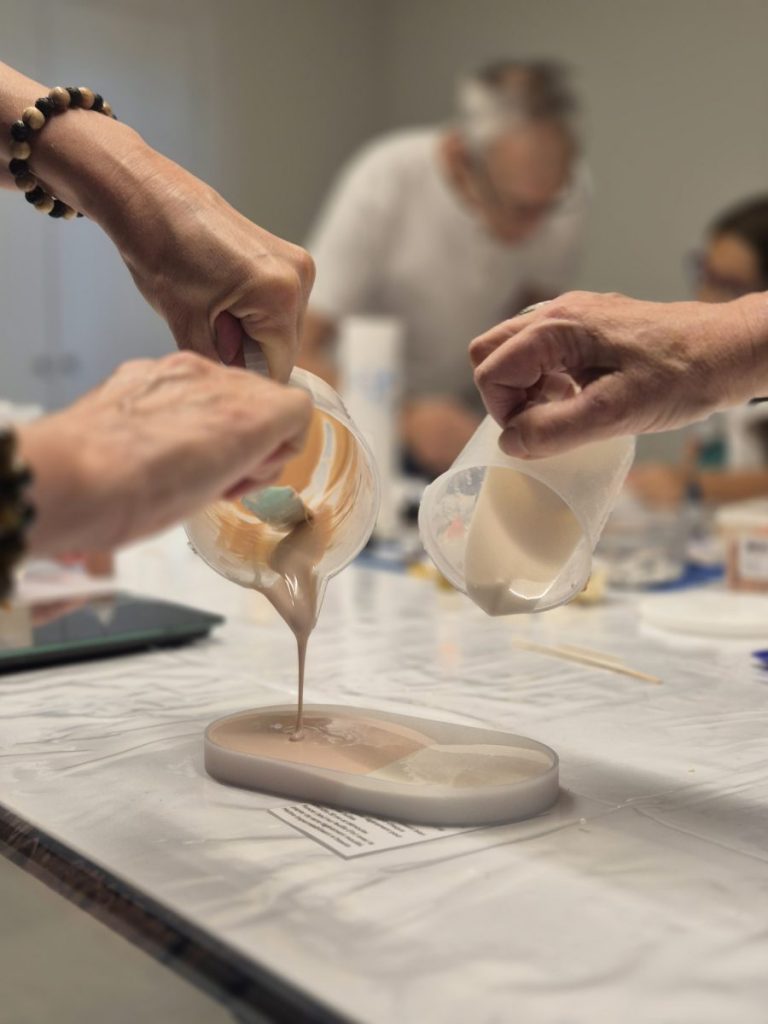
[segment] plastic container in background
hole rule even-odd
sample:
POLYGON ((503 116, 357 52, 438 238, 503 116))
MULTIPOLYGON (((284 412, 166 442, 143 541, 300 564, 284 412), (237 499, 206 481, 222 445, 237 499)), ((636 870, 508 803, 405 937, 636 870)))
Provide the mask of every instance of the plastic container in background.
POLYGON ((378 539, 391 540, 397 535, 399 522, 395 483, 400 475, 398 418, 400 406, 403 329, 398 318, 379 316, 350 316, 341 321, 337 351, 337 360, 339 372, 339 390, 352 418, 370 446, 380 474, 381 498, 375 534, 378 539))
POLYGON ((609 585, 619 588, 641 588, 672 582, 679 579, 685 571, 687 546, 690 524, 683 510, 651 510, 635 501, 629 499, 620 502, 607 521, 597 549, 597 554, 605 565, 609 585))
POLYGON ((489 614, 541 611, 566 603, 582 590, 590 576, 593 551, 634 458, 634 439, 626 437, 597 442, 555 457, 526 461, 505 456, 498 447, 500 428, 487 416, 449 470, 427 487, 420 509, 419 526, 425 548, 439 570, 458 589, 472 597, 489 614))
POLYGON ((768 499, 754 499, 725 505, 715 514, 715 522, 724 544, 726 563, 726 578, 728 587, 734 590, 768 593, 768 499))
MULTIPOLYGON (((349 564, 367 543, 375 524, 379 502, 379 478, 374 459, 366 441, 350 417, 339 395, 325 382, 307 371, 294 369, 290 384, 303 388, 312 396, 315 406, 307 444, 301 454, 288 462, 275 486, 293 486, 309 510, 326 509, 330 511, 330 540, 317 566, 317 575, 322 584, 349 564)), ((269 567, 269 557, 285 535, 257 517, 240 501, 218 501, 207 507, 187 522, 185 527, 192 546, 208 565, 230 581, 249 588, 270 585, 274 570, 269 567)))

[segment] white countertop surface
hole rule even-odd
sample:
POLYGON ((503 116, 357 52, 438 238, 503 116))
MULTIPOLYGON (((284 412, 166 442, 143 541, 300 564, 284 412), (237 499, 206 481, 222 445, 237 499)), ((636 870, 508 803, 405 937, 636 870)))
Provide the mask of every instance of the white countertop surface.
POLYGON ((578 1024, 599 1021, 707 1024, 765 1022, 768 989, 768 677, 752 667, 746 648, 723 648, 704 637, 684 643, 640 632, 636 606, 630 599, 595 608, 570 607, 537 617, 488 620, 461 597, 397 574, 352 568, 332 582, 308 658, 308 701, 358 705, 508 729, 548 743, 560 753, 563 800, 553 812, 533 821, 439 838, 429 843, 344 860, 267 812, 288 800, 225 787, 206 777, 202 765, 202 730, 211 719, 247 707, 291 700, 295 682, 294 640, 261 597, 221 581, 189 552, 175 532, 120 557, 121 584, 134 591, 186 601, 229 617, 210 641, 184 648, 0 677, 0 804, 250 960, 263 965, 346 1018, 361 1022, 413 1024, 578 1024), (633 668, 662 677, 659 685, 514 647, 515 637, 538 643, 579 645, 619 656, 633 668))

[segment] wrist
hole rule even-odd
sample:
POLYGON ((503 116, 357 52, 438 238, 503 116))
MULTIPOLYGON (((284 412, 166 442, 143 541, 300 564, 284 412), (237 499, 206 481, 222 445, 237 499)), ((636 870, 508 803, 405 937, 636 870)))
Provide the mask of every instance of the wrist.
POLYGON ((206 207, 222 201, 217 194, 202 182, 194 181, 196 191, 193 201, 189 194, 190 178, 180 167, 151 148, 133 128, 110 118, 100 117, 90 110, 72 109, 65 116, 53 118, 44 128, 31 159, 37 176, 62 200, 99 225, 112 240, 131 270, 162 276, 178 249, 177 240, 173 237, 174 225, 180 222, 187 223, 190 211, 203 219, 206 207))
POLYGON ((100 542, 98 523, 100 513, 94 506, 91 475, 82 456, 83 439, 70 431, 63 415, 57 413, 17 428, 17 441, 19 456, 32 472, 32 481, 28 494, 36 512, 35 520, 30 527, 27 539, 29 554, 36 556, 56 555, 87 549, 100 542))
POLYGON ((768 293, 754 293, 720 307, 729 314, 725 327, 735 340, 734 346, 736 387, 735 399, 739 402, 746 402, 753 398, 768 395, 768 293))
POLYGON ((21 461, 17 433, 11 428, 3 426, 0 430, 0 602, 6 602, 12 591, 15 571, 28 549, 28 534, 30 525, 34 518, 34 507, 29 501, 31 474, 30 468, 21 461))
POLYGON ((63 114, 50 118, 35 141, 30 161, 31 168, 55 195, 102 226, 117 210, 123 197, 130 194, 142 164, 143 152, 150 149, 132 128, 115 120, 81 108, 70 108, 63 114))

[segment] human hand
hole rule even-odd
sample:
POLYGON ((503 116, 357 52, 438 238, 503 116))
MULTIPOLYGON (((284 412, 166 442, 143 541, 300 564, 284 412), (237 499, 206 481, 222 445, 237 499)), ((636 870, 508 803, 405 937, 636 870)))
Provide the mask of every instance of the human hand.
POLYGON ((188 348, 231 365, 243 366, 243 343, 247 338, 258 342, 264 351, 274 380, 287 381, 296 358, 306 305, 314 279, 314 266, 308 252, 265 231, 232 208, 219 194, 179 166, 148 149, 142 160, 150 169, 128 199, 121 191, 117 212, 108 203, 98 208, 97 217, 115 242, 143 297, 165 318, 180 348, 188 348), (153 226, 150 240, 144 226, 148 217, 153 226))
POLYGON ((68 552, 106 551, 177 522, 216 498, 234 496, 252 488, 269 485, 277 479, 286 460, 300 450, 310 418, 312 404, 304 391, 286 387, 238 369, 226 368, 191 353, 177 353, 158 360, 140 360, 124 364, 105 383, 68 408, 18 429, 21 456, 34 472, 31 499, 38 513, 29 535, 31 554, 55 555, 68 552))
POLYGON ((476 381, 489 412, 504 429, 499 444, 508 454, 524 458, 552 455, 603 437, 667 430, 705 417, 715 410, 748 400, 768 387, 768 306, 764 295, 753 295, 725 304, 643 302, 619 295, 573 292, 505 322, 474 340, 469 347, 476 381), (582 389, 564 400, 545 403, 536 401, 550 374, 568 373, 582 389))
MULTIPOLYGON (((234 210, 215 190, 148 146, 134 130, 124 124, 83 109, 73 109, 63 117, 53 117, 35 142, 32 169, 53 193, 100 225, 114 242, 143 296, 166 320, 180 348, 190 349, 228 364, 243 365, 243 339, 257 340, 264 350, 273 378, 287 381, 297 353, 304 312, 315 274, 312 260, 304 250, 270 234, 234 210)), ((14 110, 32 102, 47 89, 0 64, 0 82, 14 93, 14 110)))
POLYGON ((480 418, 454 399, 442 397, 424 397, 407 403, 401 415, 401 429, 404 445, 417 463, 431 473, 438 475, 448 468, 465 445, 479 424, 480 418))

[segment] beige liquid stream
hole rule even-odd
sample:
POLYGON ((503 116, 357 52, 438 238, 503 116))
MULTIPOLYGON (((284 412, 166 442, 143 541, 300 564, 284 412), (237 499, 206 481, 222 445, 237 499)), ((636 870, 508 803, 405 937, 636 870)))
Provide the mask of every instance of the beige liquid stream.
POLYGON ((304 716, 304 684, 308 641, 315 626, 326 581, 322 574, 322 562, 355 499, 358 452, 348 431, 334 419, 316 409, 303 452, 289 462, 275 486, 292 486, 299 494, 307 488, 319 464, 323 466, 325 485, 322 493, 334 493, 334 501, 309 508, 309 519, 287 530, 278 531, 252 516, 241 502, 219 503, 213 512, 218 527, 217 548, 235 561, 269 570, 260 573, 254 587, 268 599, 296 637, 298 662, 298 688, 296 718, 268 712, 251 717, 247 725, 229 721, 216 727, 216 740, 229 748, 265 757, 362 774, 378 770, 432 744, 431 738, 397 723, 363 718, 358 713, 304 716))
POLYGON ((510 469, 490 467, 487 471, 475 505, 468 533, 465 560, 466 593, 487 613, 492 616, 531 612, 550 589, 571 557, 583 534, 572 511, 554 492, 536 479, 510 469))
MULTIPOLYGON (((333 538, 334 528, 347 510, 351 495, 343 492, 333 507, 327 505, 308 510, 308 519, 285 530, 278 530, 251 516, 242 502, 220 503, 216 508, 219 549, 238 561, 262 569, 253 588, 266 596, 296 637, 298 660, 298 697, 295 727, 290 735, 293 740, 302 738, 305 669, 307 645, 319 613, 319 603, 326 581, 320 576, 320 566, 333 538)), ((290 486, 299 494, 307 487, 318 464, 325 459, 329 431, 333 442, 331 465, 325 464, 326 491, 332 491, 342 481, 342 469, 358 458, 347 431, 330 417, 316 409, 303 451, 288 463, 275 486, 290 486)))

